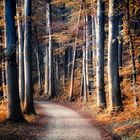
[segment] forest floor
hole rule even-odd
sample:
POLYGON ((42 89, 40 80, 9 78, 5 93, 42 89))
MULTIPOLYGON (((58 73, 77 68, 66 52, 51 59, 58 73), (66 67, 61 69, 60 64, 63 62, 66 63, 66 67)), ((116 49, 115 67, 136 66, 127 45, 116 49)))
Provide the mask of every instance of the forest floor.
POLYGON ((29 116, 25 116, 27 122, 23 124, 15 124, 3 123, 3 122, 6 118, 6 102, 2 105, 0 105, 0 140, 52 140, 101 140, 105 139, 107 140, 112 139, 111 135, 105 131, 102 127, 90 119, 88 115, 71 106, 70 104, 58 104, 50 102, 42 101, 37 101, 35 107, 36 105, 36 110, 38 115, 34 116, 35 115, 29 116))
MULTIPOLYGON (((89 115, 89 116, 93 121, 96 125, 105 130, 109 133, 116 137, 116 139, 127 140, 140 140, 140 93, 139 95, 140 87, 140 63, 137 62, 137 81, 135 86, 134 88, 132 84, 132 74, 131 76, 132 70, 131 63, 127 60, 130 60, 126 57, 125 64, 126 67, 120 68, 120 82, 122 98, 123 106, 123 111, 121 112, 116 112, 112 113, 109 109, 109 101, 108 80, 107 67, 105 67, 105 89, 107 105, 107 109, 103 110, 97 110, 97 104, 96 106, 97 101, 96 92, 96 85, 94 84, 93 91, 92 90, 88 96, 88 100, 85 104, 81 98, 80 100, 81 84, 81 78, 80 76, 82 72, 80 72, 79 68, 76 69, 75 74, 74 89, 73 94, 72 103, 68 103, 68 98, 70 86, 70 80, 69 78, 65 80, 65 88, 62 89, 63 81, 59 83, 58 90, 59 95, 52 101, 57 102, 64 104, 65 106, 66 104, 77 108, 89 115), (139 106, 137 107, 134 106, 134 100, 135 96, 137 96, 139 100, 138 99, 139 106), (135 93, 133 93, 134 89, 135 88, 135 93)), ((96 78, 93 78, 93 83, 96 83, 96 78)))
POLYGON ((94 140, 120 140, 140 140, 140 110, 135 111, 129 110, 131 111, 125 111, 118 114, 114 114, 113 116, 106 112, 98 113, 93 111, 91 107, 91 103, 83 104, 80 102, 75 102, 71 103, 65 102, 60 102, 57 98, 52 102, 40 101, 35 103, 37 115, 31 115, 29 116, 25 115, 27 122, 23 124, 16 124, 2 123, 6 118, 6 103, 0 104, 0 140, 46 140, 44 139, 51 140, 80 140, 84 140, 89 139, 94 140))
POLYGON ((0 140, 36 140, 37 137, 41 137, 46 136, 47 132, 46 127, 48 124, 48 120, 46 114, 45 114, 43 109, 38 105, 36 105, 36 109, 37 115, 24 115, 25 118, 27 122, 19 124, 14 123, 14 124, 9 123, 5 122, 6 117, 7 113, 7 106, 6 108, 7 103, 4 103, 0 105, 0 140))
POLYGON ((128 108, 124 108, 124 111, 122 112, 117 112, 113 114, 112 114, 107 110, 105 110, 101 112, 95 110, 95 104, 93 104, 93 100, 86 103, 83 103, 81 100, 70 103, 64 100, 61 99, 65 97, 59 97, 55 99, 54 98, 54 102, 58 102, 62 104, 63 105, 69 106, 73 108, 77 108, 79 110, 83 112, 91 118, 93 124, 101 130, 103 135, 107 138, 105 139, 126 140, 140 140, 140 108, 134 109, 134 107, 128 108))

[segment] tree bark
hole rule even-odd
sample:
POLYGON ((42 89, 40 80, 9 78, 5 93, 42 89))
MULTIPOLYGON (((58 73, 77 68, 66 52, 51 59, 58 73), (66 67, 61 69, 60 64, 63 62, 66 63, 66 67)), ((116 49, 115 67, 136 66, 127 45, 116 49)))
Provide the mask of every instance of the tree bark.
POLYGON ((21 9, 21 2, 22 1, 18 0, 17 5, 19 11, 17 13, 17 23, 18 27, 17 25, 18 29, 18 45, 19 55, 18 53, 19 57, 19 90, 21 105, 24 105, 24 59, 23 57, 24 53, 23 55, 24 51, 23 53, 24 47, 23 49, 24 45, 23 43, 24 41, 23 36, 22 25, 22 21, 21 16, 22 18, 21 9))
POLYGON ((47 22, 48 28, 49 42, 48 50, 49 62, 49 89, 48 94, 49 98, 54 98, 52 97, 56 96, 55 86, 54 83, 55 85, 54 78, 54 74, 53 59, 53 52, 52 37, 52 33, 51 29, 52 31, 51 27, 52 29, 51 25, 52 27, 51 23, 52 25, 51 17, 52 19, 51 14, 51 3, 47 3, 48 15, 47 13, 48 24, 47 22))
POLYGON ((7 88, 6 83, 7 85, 6 80, 6 69, 5 58, 3 58, 2 61, 1 65, 2 63, 2 88, 4 100, 7 96, 7 88))
POLYGON ((86 15, 85 18, 86 22, 85 20, 85 34, 86 48, 85 47, 86 51, 86 78, 87 92, 87 96, 89 93, 89 57, 90 43, 91 39, 90 41, 90 19, 88 15, 86 15))
POLYGON ((96 51, 97 51, 96 58, 96 80, 97 96, 97 107, 100 109, 104 109, 106 106, 106 102, 104 86, 104 36, 105 38, 104 31, 104 25, 105 27, 104 20, 105 20, 104 17, 104 2, 101 1, 103 0, 98 0, 97 3, 97 22, 96 26, 97 30, 95 31, 97 31, 96 36, 97 34, 96 38, 96 42, 97 46, 96 51))
MULTIPOLYGON (((86 40, 87 42, 86 37, 87 33, 86 32, 86 27, 84 27, 84 31, 83 38, 85 39, 83 39, 85 43, 83 45, 83 71, 82 69, 83 75, 82 73, 83 77, 83 101, 86 102, 87 102, 88 87, 87 82, 88 78, 87 80, 87 74, 86 74, 88 69, 87 68, 87 64, 86 66, 87 61, 87 57, 85 56, 87 56, 87 52, 85 51, 89 51, 85 48, 87 47, 86 44, 86 40)), ((85 18, 85 25, 86 23, 86 16, 85 18)))
POLYGON ((71 72, 70 74, 71 69, 71 65, 72 57, 72 51, 71 47, 69 48, 68 49, 68 55, 67 53, 68 57, 68 61, 67 64, 68 62, 67 67, 67 76, 69 79, 71 72))
POLYGON ((115 10, 117 6, 117 4, 115 0, 109 0, 109 28, 108 45, 108 73, 109 91, 110 105, 110 109, 111 111, 115 111, 119 109, 122 109, 122 103, 120 87, 119 77, 118 62, 118 46, 117 41, 118 31, 115 29, 118 29, 118 17, 115 10))
POLYGON ((6 69, 7 67, 7 80, 8 98, 8 119, 9 121, 18 122, 23 122, 24 120, 24 118, 21 111, 20 102, 19 94, 18 81, 17 72, 16 55, 16 33, 15 22, 14 18, 16 11, 16 4, 14 0, 6 0, 5 3, 5 12, 6 30, 6 48, 7 64, 6 69))
MULTIPOLYGON (((45 95, 49 96, 48 95, 49 89, 49 51, 48 53, 49 49, 48 51, 48 45, 46 45, 46 54, 45 61, 46 59, 45 68, 45 95)), ((48 36, 48 14, 49 10, 48 12, 49 8, 48 10, 48 3, 46 6, 46 33, 48 36)))
POLYGON ((122 67, 122 60, 123 46, 123 37, 122 33, 123 27, 123 18, 122 20, 123 16, 121 13, 119 16, 119 25, 118 29, 119 35, 118 48, 118 63, 119 67, 122 67))
MULTIPOLYGON (((96 23, 95 24, 96 20, 96 17, 94 16, 90 17, 93 19, 91 19, 92 25, 92 46, 93 50, 92 53, 93 51, 92 57, 93 55, 93 59, 96 58, 96 27, 95 29, 96 23)), ((93 61, 93 63, 94 63, 94 62, 93 61)))
POLYGON ((24 109, 24 113, 29 114, 36 114, 35 112, 33 100, 33 92, 32 75, 32 53, 31 36, 31 9, 32 1, 30 0, 25 0, 24 2, 24 6, 25 10, 24 8, 25 12, 24 10, 25 21, 24 38, 24 63, 25 85, 25 100, 24 109))
POLYGON ((39 53, 38 46, 35 51, 36 57, 37 68, 38 80, 38 95, 41 95, 42 88, 41 83, 41 75, 40 66, 39 57, 39 53))
POLYGON ((48 50, 48 46, 46 44, 46 54, 45 61, 46 59, 45 68, 45 95, 49 96, 48 95, 49 87, 49 67, 48 63, 49 61, 48 50))
POLYGON ((41 94, 42 90, 42 83, 41 74, 40 61, 40 54, 39 56, 40 53, 39 48, 40 50, 39 46, 39 42, 37 34, 38 33, 37 30, 36 26, 34 26, 35 37, 37 44, 36 42, 35 49, 36 58, 37 66, 38 80, 38 94, 41 95, 42 93, 41 94))

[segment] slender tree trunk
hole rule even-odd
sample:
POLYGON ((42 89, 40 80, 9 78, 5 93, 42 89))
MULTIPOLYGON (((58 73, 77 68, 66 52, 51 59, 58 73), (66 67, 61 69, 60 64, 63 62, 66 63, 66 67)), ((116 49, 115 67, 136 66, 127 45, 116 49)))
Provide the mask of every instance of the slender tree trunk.
POLYGON ((93 19, 91 19, 92 25, 92 42, 93 52, 92 57, 93 55, 93 59, 96 58, 96 28, 95 27, 96 23, 95 25, 96 19, 96 17, 94 16, 90 17, 93 19))
POLYGON ((97 47, 96 62, 97 60, 96 67, 96 78, 97 82, 96 80, 97 96, 97 107, 101 109, 104 109, 106 106, 106 102, 104 86, 104 36, 105 38, 104 31, 104 19, 105 21, 104 16, 104 2, 101 1, 103 0, 98 0, 97 3, 97 25, 96 29, 97 27, 96 40, 97 47))
POLYGON ((24 120, 24 118, 21 111, 20 102, 19 94, 18 81, 17 72, 16 55, 16 33, 15 22, 14 18, 16 11, 16 4, 14 0, 6 0, 5 3, 5 12, 6 30, 6 45, 7 53, 6 51, 7 61, 7 80, 8 98, 8 120, 15 122, 23 122, 24 120))
POLYGON ((59 79, 59 56, 56 56, 56 62, 55 60, 56 64, 56 80, 58 83, 59 79))
POLYGON ((87 96, 89 93, 89 54, 90 40, 90 29, 89 25, 90 27, 90 22, 89 17, 87 14, 85 18, 86 22, 85 20, 86 24, 85 22, 85 36, 86 40, 85 38, 86 42, 86 78, 87 92, 87 96))
MULTIPOLYGON (((48 95, 49 89, 49 58, 48 45, 46 45, 46 54, 45 61, 46 59, 45 68, 45 95, 49 96, 48 95)), ((49 11, 48 7, 48 3, 46 6, 46 33, 48 36, 48 9, 49 11)))
POLYGON ((45 95, 49 96, 48 95, 49 87, 49 67, 48 63, 49 61, 48 50, 48 46, 46 46, 46 54, 45 61, 46 59, 45 68, 45 95))
POLYGON ((123 37, 122 33, 123 27, 123 18, 122 20, 123 16, 121 13, 119 16, 119 25, 118 29, 119 35, 118 48, 118 63, 119 67, 122 67, 122 60, 123 46, 123 37))
MULTIPOLYGON (((3 55, 2 60, 2 87, 4 99, 6 99, 8 94, 7 91, 8 93, 7 84, 7 67, 5 55, 3 50, 3 54, 2 57, 3 55)), ((4 31, 3 36, 5 36, 1 39, 4 40, 3 44, 5 44, 4 48, 5 50, 7 45, 6 44, 7 41, 6 38, 7 40, 6 35, 6 23, 4 26, 4 30, 3 33, 4 31)), ((4 20, 7 20, 5 18, 7 17, 5 15, 4 20)))
POLYGON ((2 88, 4 100, 7 96, 7 92, 6 79, 6 69, 5 62, 5 58, 3 58, 2 61, 1 65, 2 63, 2 88))
POLYGON ((65 66, 66 62, 65 64, 66 59, 65 61, 65 55, 67 54, 64 54, 63 59, 63 90, 65 93, 65 88, 66 84, 65 82, 66 72, 66 68, 65 66))
POLYGON ((86 69, 87 71, 86 66, 86 47, 87 46, 83 45, 83 101, 86 102, 87 100, 87 92, 88 94, 87 89, 87 78, 86 75, 87 77, 86 73, 86 69))
POLYGON ((109 88, 110 106, 110 110, 113 111, 120 109, 122 109, 121 91, 120 90, 119 74, 118 65, 118 49, 117 45, 118 39, 117 41, 118 31, 115 29, 118 29, 118 17, 115 10, 117 8, 117 4, 115 0, 109 0, 109 30, 108 47, 108 76, 109 88))
POLYGON ((52 97, 56 96, 55 86, 54 83, 55 85, 54 78, 54 71, 53 67, 54 69, 53 64, 53 51, 52 38, 52 34, 51 27, 52 29, 51 25, 52 27, 51 23, 52 25, 51 16, 51 4, 49 3, 47 3, 48 15, 47 14, 48 18, 47 16, 48 21, 47 26, 48 24, 48 28, 49 42, 48 54, 49 56, 49 89, 48 94, 49 98, 54 98, 52 97))
POLYGON ((83 71, 84 67, 83 69, 84 66, 82 66, 82 75, 81 80, 80 93, 80 99, 82 100, 83 99, 83 95, 84 87, 83 88, 84 84, 84 80, 83 71))
MULTIPOLYGON (((3 93, 2 82, 3 84, 2 79, 2 59, 3 55, 2 52, 3 54, 2 45, 0 45, 0 53, 1 51, 0 56, 0 98, 3 97, 3 93)), ((0 44, 2 44, 2 28, 0 26, 0 44)))
POLYGON ((72 58, 71 60, 72 56, 71 53, 72 55, 71 48, 68 48, 68 65, 67 68, 68 66, 67 70, 68 68, 67 72, 67 76, 69 79, 70 76, 71 66, 71 62, 72 58))
POLYGON ((41 85, 41 76, 40 65, 39 58, 39 54, 38 50, 39 52, 38 48, 36 51, 35 49, 36 58, 37 66, 38 80, 38 94, 41 95, 42 86, 41 85))
POLYGON ((32 75, 32 53, 31 36, 31 9, 32 1, 30 0, 25 0, 24 2, 24 6, 25 10, 24 8, 25 12, 24 10, 25 21, 24 38, 24 67, 25 83, 25 100, 24 109, 24 113, 29 114, 36 114, 35 112, 33 100, 33 92, 32 75))
POLYGON ((24 65, 23 50, 24 50, 23 47, 24 47, 23 42, 24 41, 23 38, 22 26, 22 22, 21 15, 22 17, 21 10, 21 2, 22 1, 18 0, 17 5, 18 9, 19 7, 17 14, 17 16, 18 20, 17 18, 18 32, 18 45, 19 49, 18 47, 19 51, 19 92, 20 96, 21 104, 24 105, 24 65))
POLYGON ((59 66, 58 58, 59 60, 58 55, 57 55, 53 58, 55 58, 55 63, 54 61, 55 65, 55 88, 57 93, 58 89, 59 85, 58 86, 59 78, 59 68, 58 64, 59 66))
MULTIPOLYGON (((83 38, 85 39, 83 39, 85 43, 84 42, 83 49, 83 101, 86 102, 87 101, 88 87, 87 82, 88 78, 87 80, 87 74, 86 74, 88 69, 87 68, 87 64, 86 66, 87 61, 87 57, 85 56, 87 56, 87 52, 85 51, 89 51, 85 48, 87 47, 86 42, 87 41, 86 37, 87 39, 86 35, 87 35, 86 31, 86 27, 84 27, 84 31, 83 38)), ((86 23, 86 16, 85 18, 85 25, 86 23)))
POLYGON ((34 29, 36 41, 37 43, 35 47, 35 51, 36 57, 37 66, 38 80, 38 94, 41 95, 42 93, 41 94, 42 90, 42 86, 41 73, 40 62, 39 49, 39 42, 37 34, 38 33, 37 30, 36 26, 34 26, 34 29))
POLYGON ((76 52, 76 48, 74 48, 73 53, 73 57, 72 66, 71 71, 72 69, 71 73, 71 77, 70 90, 69 97, 69 101, 72 101, 73 92, 74 84, 74 72, 75 66, 76 52))
POLYGON ((92 73, 93 79, 93 91, 96 83, 94 83, 95 79, 96 75, 95 77, 96 73, 96 27, 95 29, 96 23, 96 16, 94 15, 95 16, 91 16, 92 30, 91 29, 92 33, 92 69, 93 75, 92 73))

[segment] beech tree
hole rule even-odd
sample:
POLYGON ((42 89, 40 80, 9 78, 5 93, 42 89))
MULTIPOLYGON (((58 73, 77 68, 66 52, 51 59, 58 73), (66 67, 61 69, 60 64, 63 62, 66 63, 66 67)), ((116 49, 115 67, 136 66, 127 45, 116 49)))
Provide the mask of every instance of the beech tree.
MULTIPOLYGON (((2 89, 4 98, 6 98, 7 94, 7 88, 6 83, 7 85, 6 80, 6 69, 5 58, 3 56, 2 60, 2 64, 1 62, 2 68, 1 67, 2 71, 2 89)), ((6 47, 6 46, 5 45, 5 47, 6 47)))
MULTIPOLYGON (((87 85, 88 81, 87 83, 88 78, 87 71, 88 70, 87 65, 88 67, 87 62, 87 56, 86 58, 88 49, 85 47, 89 47, 86 45, 86 38, 87 40, 86 34, 87 36, 86 29, 87 29, 86 26, 84 28, 83 35, 83 39, 84 37, 83 41, 84 39, 83 50, 83 62, 82 77, 82 86, 83 92, 82 90, 83 94, 83 101, 86 102, 87 101, 88 89, 88 83, 87 85)), ((85 25, 86 25, 86 17, 84 17, 85 21, 85 25)))
MULTIPOLYGON (((122 67, 122 57, 123 53, 122 55, 123 51, 123 37, 122 33, 123 29, 123 14, 121 14, 123 13, 119 14, 119 20, 118 33, 118 39, 119 37, 118 42, 118 63, 119 67, 122 67)), ((119 9, 119 11, 120 11, 120 10, 119 9)))
POLYGON ((22 106, 23 104, 24 106, 24 57, 23 59, 24 54, 23 49, 24 51, 23 46, 24 48, 23 41, 24 41, 23 38, 22 22, 22 13, 21 4, 21 0, 18 0, 17 3, 17 20, 18 36, 18 46, 19 54, 18 52, 19 58, 19 92, 22 106))
MULTIPOLYGON (((53 98, 56 94, 55 87, 54 74, 53 59, 53 51, 52 36, 52 13, 51 8, 51 4, 50 2, 52 1, 48 1, 47 4, 47 9, 46 13, 47 11, 46 15, 47 14, 46 16, 47 20, 48 40, 48 58, 49 56, 48 61, 49 59, 48 64, 48 72, 49 76, 48 74, 49 79, 47 80, 49 80, 48 83, 49 84, 48 89, 48 96, 49 98, 53 98)), ((47 51, 46 54, 47 56, 47 51)))
POLYGON ((16 55, 16 34, 15 21, 14 17, 16 13, 16 5, 15 0, 6 0, 5 3, 5 16, 6 26, 6 48, 7 66, 6 65, 7 72, 7 80, 8 98, 8 120, 10 121, 19 122, 23 122, 24 120, 24 118, 21 111, 19 95, 18 81, 17 72, 16 55))
POLYGON ((38 89, 38 95, 41 95, 42 93, 41 94, 42 90, 42 85, 41 72, 40 60, 40 56, 41 57, 39 53, 40 53, 39 48, 40 50, 39 45, 39 40, 37 34, 38 34, 36 24, 34 27, 34 31, 35 35, 34 35, 36 40, 36 44, 34 45, 34 49, 36 57, 37 69, 38 83, 38 87, 39 91, 38 89))
MULTIPOLYGON (((88 15, 86 12, 85 21, 85 39, 86 43, 85 41, 86 46, 85 50, 86 48, 86 57, 85 55, 86 59, 86 79, 87 93, 87 97, 89 93, 89 54, 91 42, 90 36, 91 36, 90 32, 91 28, 90 29, 90 24, 91 20, 89 15, 88 17, 88 15)), ((88 10, 88 6, 86 6, 86 10, 88 10)))
POLYGON ((35 112, 33 100, 33 92, 32 75, 32 53, 31 36, 31 14, 32 8, 31 10, 32 0, 25 0, 24 3, 24 13, 25 23, 24 27, 25 25, 24 32, 24 66, 25 88, 25 96, 24 109, 24 113, 29 114, 35 114, 35 112))
POLYGON ((109 15, 108 13, 109 19, 109 27, 108 44, 108 74, 109 90, 110 106, 110 110, 114 111, 122 108, 121 92, 120 89, 119 73, 118 64, 118 38, 117 40, 118 33, 117 28, 118 30, 118 16, 116 11, 115 10, 118 4, 117 1, 113 0, 109 0, 109 15))
POLYGON ((104 14, 104 2, 101 1, 103 0, 97 0, 97 17, 96 32, 97 30, 96 37, 96 46, 97 44, 96 50, 97 54, 96 55, 96 76, 97 84, 96 82, 97 94, 97 106, 98 108, 102 108, 102 109, 106 107, 105 88, 104 90, 104 37, 105 39, 104 30, 104 21, 105 23, 104 14))

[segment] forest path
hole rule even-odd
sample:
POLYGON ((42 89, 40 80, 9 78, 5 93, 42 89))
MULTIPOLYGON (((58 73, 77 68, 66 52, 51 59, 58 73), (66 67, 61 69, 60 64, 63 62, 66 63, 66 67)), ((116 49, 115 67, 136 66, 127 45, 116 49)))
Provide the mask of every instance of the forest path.
POLYGON ((48 121, 48 125, 47 127, 48 131, 46 136, 42 138, 38 138, 38 140, 77 140, 103 140, 103 139, 100 134, 100 131, 95 128, 90 122, 90 119, 86 118, 82 116, 76 111, 65 106, 50 102, 43 102, 37 101, 36 104, 39 105, 47 117, 48 121))

